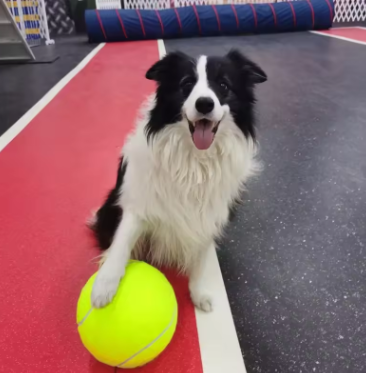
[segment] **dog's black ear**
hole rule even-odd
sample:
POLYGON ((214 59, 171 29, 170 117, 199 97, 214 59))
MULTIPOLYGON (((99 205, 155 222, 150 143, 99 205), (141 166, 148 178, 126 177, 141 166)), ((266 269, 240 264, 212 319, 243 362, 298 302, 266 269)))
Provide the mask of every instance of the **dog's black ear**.
POLYGON ((159 72, 160 71, 162 70, 164 63, 164 59, 161 60, 157 62, 152 66, 150 68, 146 73, 145 77, 149 80, 153 80, 157 81, 158 80, 159 72))
POLYGON ((148 80, 152 80, 160 82, 170 74, 179 68, 179 65, 182 61, 191 59, 183 53, 179 52, 173 52, 166 55, 159 61, 154 64, 147 72, 145 76, 148 80))
POLYGON ((256 64, 247 58, 238 51, 236 50, 231 50, 226 57, 239 69, 245 73, 251 83, 256 84, 265 82, 267 80, 267 76, 265 72, 256 64))

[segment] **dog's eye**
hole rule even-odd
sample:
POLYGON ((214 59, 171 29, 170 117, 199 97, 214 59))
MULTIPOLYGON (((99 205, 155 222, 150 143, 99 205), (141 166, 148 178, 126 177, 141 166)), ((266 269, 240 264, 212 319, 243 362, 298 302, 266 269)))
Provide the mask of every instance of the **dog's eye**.
POLYGON ((221 88, 224 92, 228 91, 229 88, 226 82, 222 81, 221 80, 220 85, 221 88))
POLYGON ((183 79, 180 84, 182 89, 187 89, 193 87, 194 83, 195 85, 195 81, 194 79, 190 77, 187 77, 183 79))
POLYGON ((181 81, 180 86, 182 92, 184 96, 188 96, 192 90, 196 82, 196 81, 194 78, 190 77, 186 77, 181 81))

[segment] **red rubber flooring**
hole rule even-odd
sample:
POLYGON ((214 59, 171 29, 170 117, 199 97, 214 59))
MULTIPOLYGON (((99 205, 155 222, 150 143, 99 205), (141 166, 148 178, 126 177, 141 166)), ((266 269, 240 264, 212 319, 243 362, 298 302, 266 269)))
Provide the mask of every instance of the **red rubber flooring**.
POLYGON ((329 30, 319 32, 330 36, 342 37, 350 39, 352 42, 352 40, 366 43, 366 28, 354 27, 350 27, 346 28, 333 28, 329 30))
MULTIPOLYGON (((154 89, 153 84, 144 79, 145 70, 158 59, 157 41, 145 42, 106 45, 97 55, 24 130, 21 134, 0 153, 0 173, 1 177, 0 200, 0 274, 1 313, 0 322, 0 372, 13 373, 66 373, 112 373, 115 369, 96 362, 82 346, 77 332, 75 311, 80 290, 88 278, 97 268, 92 259, 99 253, 93 247, 94 242, 84 223, 91 210, 99 205, 114 181, 119 151, 126 135, 133 123, 137 109, 142 99, 154 89)), ((202 373, 194 310, 189 300, 186 279, 168 275, 175 287, 179 303, 179 322, 176 334, 170 346, 155 362, 134 371, 140 373, 202 373)))

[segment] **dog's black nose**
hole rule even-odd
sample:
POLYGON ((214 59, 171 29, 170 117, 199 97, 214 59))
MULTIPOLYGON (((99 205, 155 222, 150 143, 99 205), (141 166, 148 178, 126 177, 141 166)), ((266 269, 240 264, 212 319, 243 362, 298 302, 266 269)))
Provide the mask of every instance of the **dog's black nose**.
POLYGON ((214 100, 209 97, 201 97, 199 98, 198 98, 195 105, 198 112, 202 114, 207 114, 211 112, 213 110, 214 106, 214 100))

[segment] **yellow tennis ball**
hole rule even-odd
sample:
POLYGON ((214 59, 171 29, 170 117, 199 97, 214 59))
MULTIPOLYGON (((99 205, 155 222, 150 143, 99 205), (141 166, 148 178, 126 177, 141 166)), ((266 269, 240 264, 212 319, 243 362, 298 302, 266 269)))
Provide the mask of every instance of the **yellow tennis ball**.
POLYGON ((116 295, 111 303, 104 308, 96 309, 91 306, 91 292, 96 277, 96 273, 90 278, 82 290, 77 307, 77 317, 78 329, 82 342, 89 352, 99 361, 112 366, 123 368, 133 368, 142 366, 156 358, 166 347, 170 342, 176 329, 178 313, 177 302, 173 288, 166 278, 160 271, 144 262, 136 261, 130 261, 127 266, 125 276, 121 281, 116 295))

